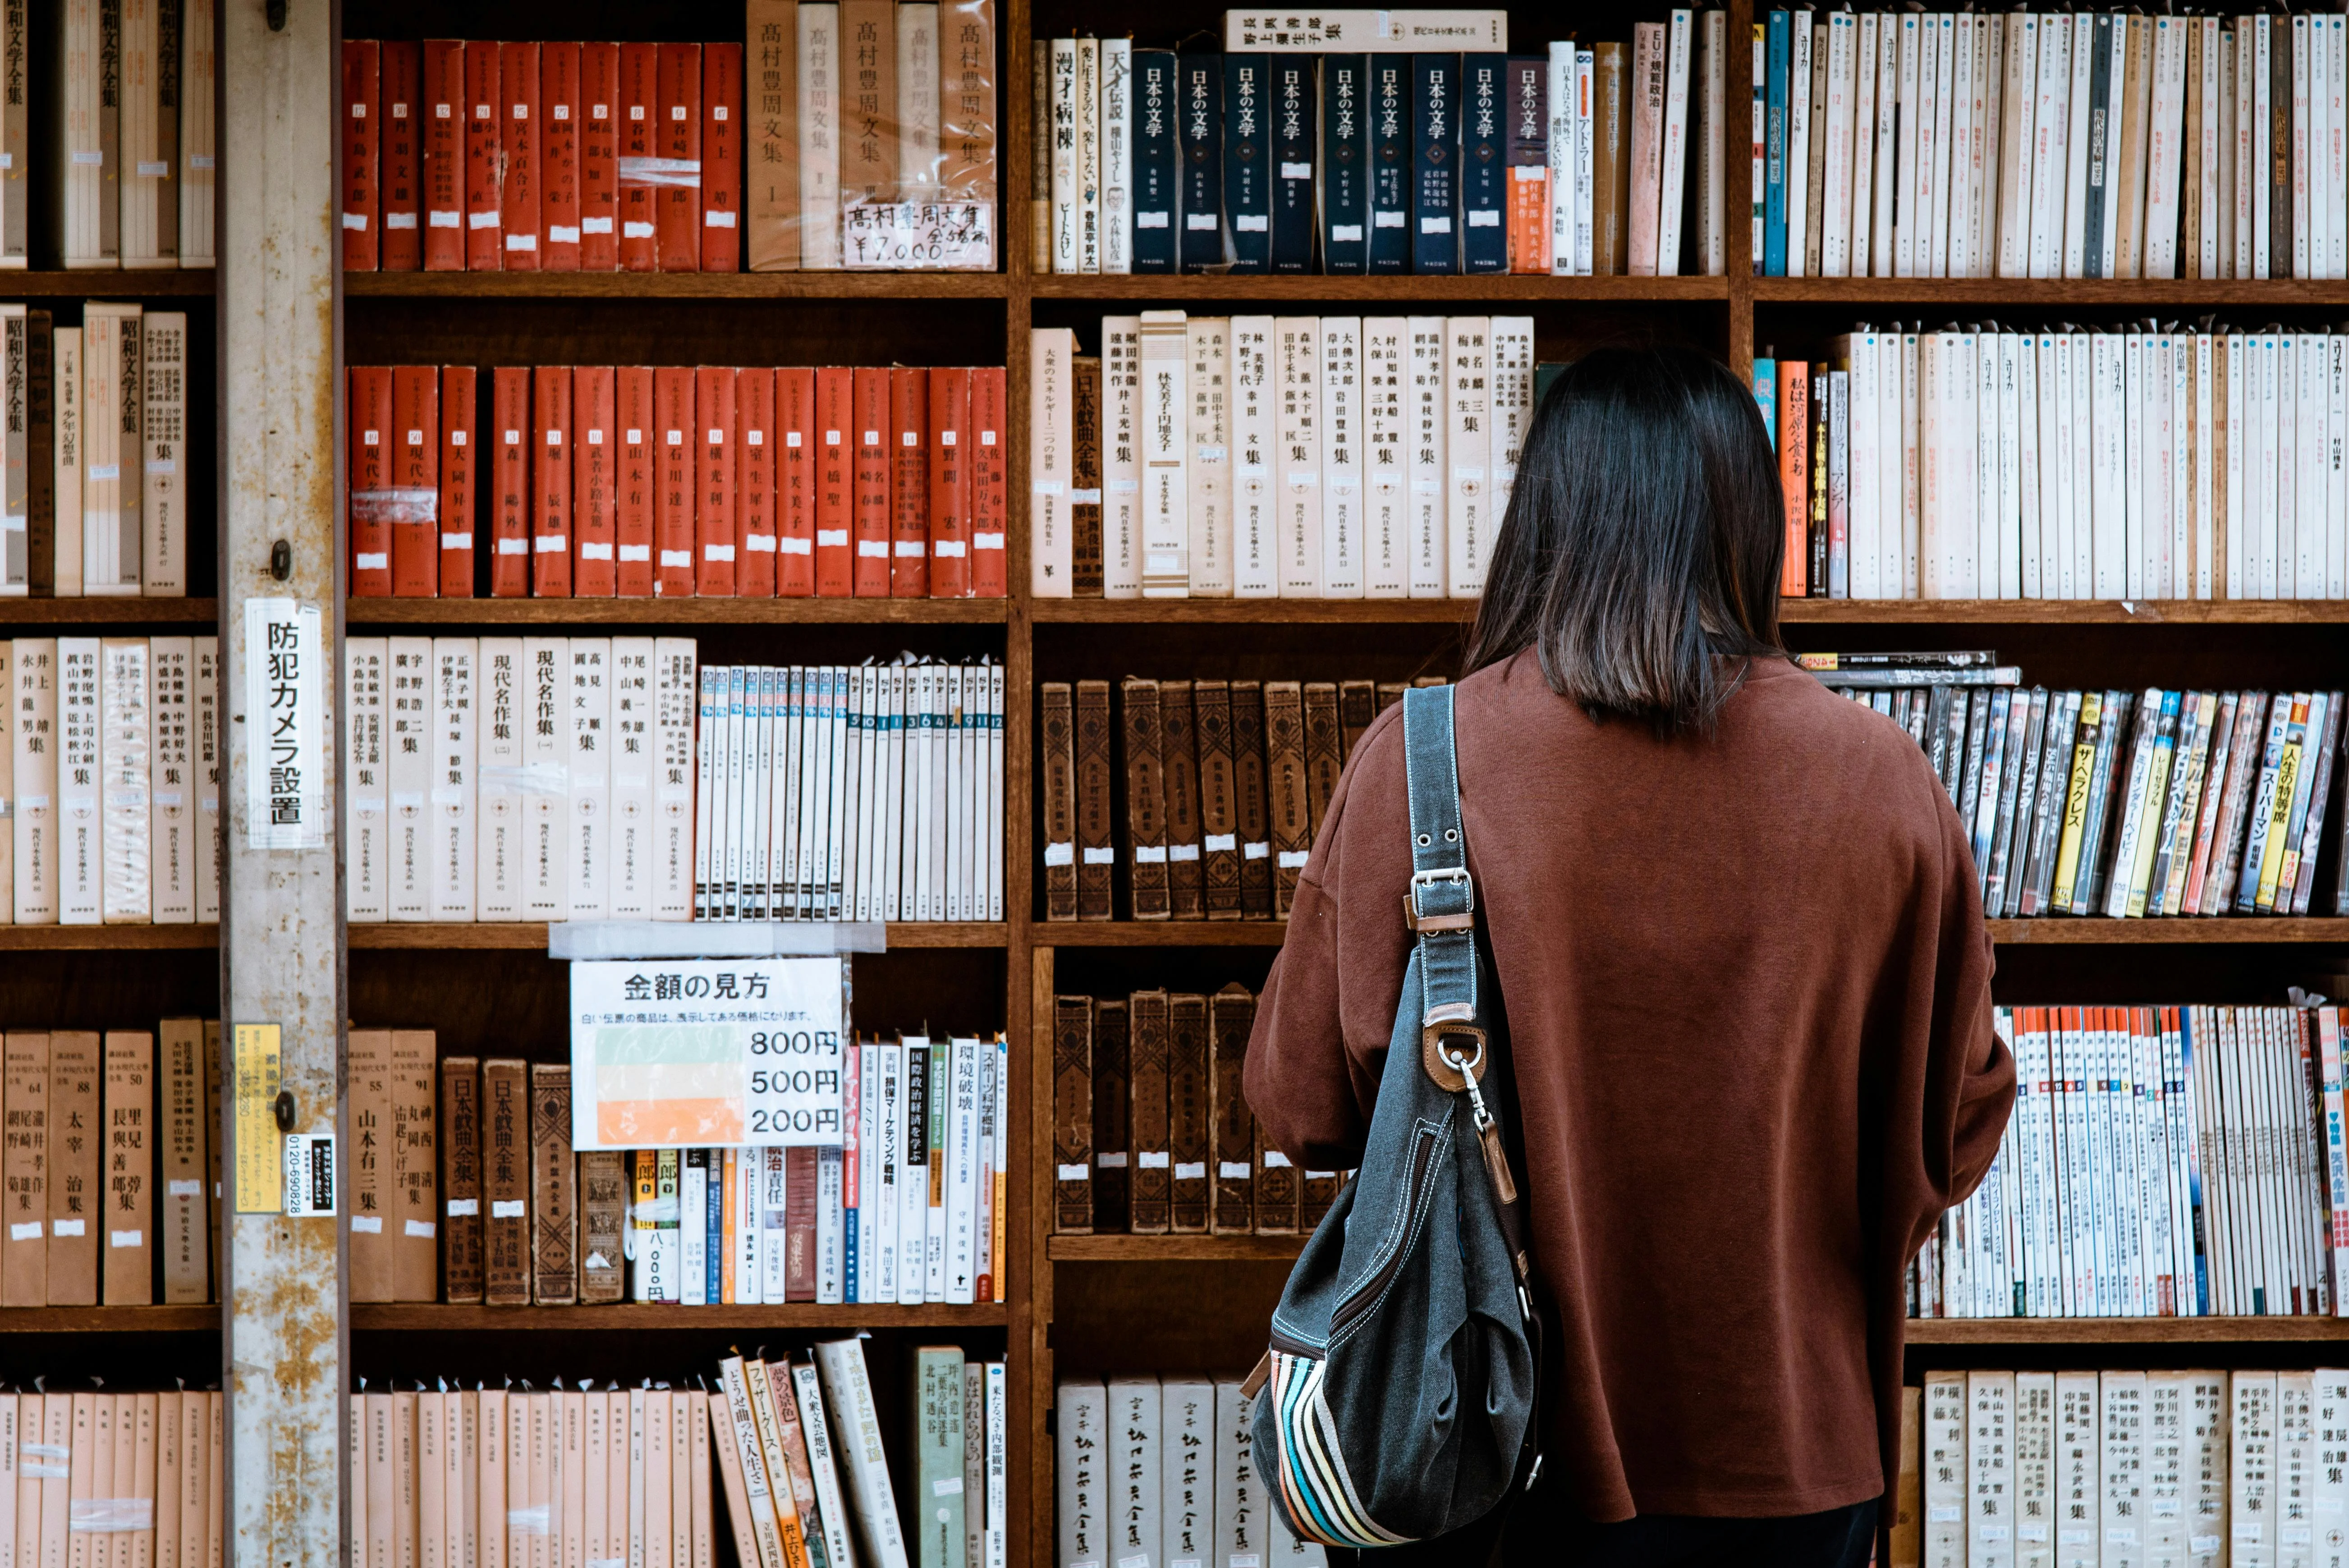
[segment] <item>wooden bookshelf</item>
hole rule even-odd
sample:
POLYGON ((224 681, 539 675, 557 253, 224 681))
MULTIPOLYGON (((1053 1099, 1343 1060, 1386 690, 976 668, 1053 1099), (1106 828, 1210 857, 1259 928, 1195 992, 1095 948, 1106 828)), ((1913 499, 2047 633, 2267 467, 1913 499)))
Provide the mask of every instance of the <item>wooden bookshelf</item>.
MULTIPOLYGON (((348 946, 354 950, 466 950, 544 953, 549 943, 546 923, 447 923, 396 922, 348 924, 348 946)), ((889 949, 1002 949, 1009 944, 1009 923, 888 923, 886 939, 889 949)))
POLYGON ((219 940, 217 924, 26 925, 0 924, 0 951, 30 953, 46 952, 123 951, 217 948, 219 940))
POLYGON ((1909 1321, 1906 1338, 1911 1346, 2117 1346, 2191 1344, 2311 1346, 2303 1355, 2316 1354, 2314 1347, 2349 1340, 2349 1319, 2312 1316, 2070 1319, 1928 1319, 1909 1321))
POLYGON ((794 598, 778 599, 721 598, 658 599, 655 598, 355 598, 346 601, 346 624, 355 628, 475 626, 522 631, 566 628, 719 626, 1002 624, 1009 618, 1009 601, 1001 599, 794 598))
POLYGON ((0 1335, 87 1333, 114 1334, 217 1333, 220 1324, 221 1307, 210 1305, 186 1305, 47 1307, 0 1307, 0 1335))
POLYGON ((216 271, 212 268, 164 269, 118 269, 0 271, 0 297, 35 301, 96 299, 179 301, 212 297, 216 292, 216 271))
POLYGON ((110 628, 143 625, 185 628, 197 634, 215 628, 220 618, 217 602, 211 598, 88 597, 59 598, 0 597, 0 629, 14 634, 35 634, 43 626, 110 628))
POLYGON ((795 1304, 763 1306, 693 1306, 629 1303, 558 1306, 502 1306, 405 1304, 353 1304, 350 1322, 354 1332, 390 1333, 530 1330, 612 1332, 810 1330, 837 1332, 860 1328, 1000 1327, 1009 1321, 1009 1309, 1001 1302, 971 1305, 822 1305, 795 1304))
POLYGON ((1009 279, 1002 273, 947 272, 926 273, 830 272, 707 273, 480 273, 474 272, 346 273, 343 292, 351 299, 600 301, 626 304, 649 300, 721 301, 950 300, 1003 300, 1009 292, 1009 279))

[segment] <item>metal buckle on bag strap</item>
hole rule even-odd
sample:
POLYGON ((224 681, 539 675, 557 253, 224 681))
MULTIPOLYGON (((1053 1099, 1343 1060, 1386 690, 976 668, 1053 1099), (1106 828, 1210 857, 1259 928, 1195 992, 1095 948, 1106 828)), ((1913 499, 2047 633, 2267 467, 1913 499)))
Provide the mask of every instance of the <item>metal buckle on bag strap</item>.
POLYGON ((1475 893, 1473 880, 1464 867, 1415 872, 1404 898, 1406 925, 1416 934, 1474 929, 1475 893), (1421 913, 1418 902, 1421 888, 1438 882, 1452 883, 1461 887, 1465 896, 1465 909, 1456 913, 1429 915, 1421 913))
POLYGON ((1423 1066, 1433 1082, 1448 1093, 1463 1092, 1483 1078, 1488 1058, 1488 1036, 1483 1028, 1456 1022, 1438 1022, 1423 1027, 1423 1066), (1447 1049, 1446 1041, 1462 1042, 1447 1049))

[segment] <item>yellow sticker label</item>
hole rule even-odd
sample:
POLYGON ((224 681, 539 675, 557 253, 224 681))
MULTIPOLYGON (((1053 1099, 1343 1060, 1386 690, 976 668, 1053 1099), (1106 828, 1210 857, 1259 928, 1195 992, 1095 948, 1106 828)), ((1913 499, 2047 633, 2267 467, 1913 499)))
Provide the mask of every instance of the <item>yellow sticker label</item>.
POLYGON ((281 1029, 277 1024, 235 1024, 233 1031, 233 1100, 235 1162, 235 1210, 239 1212, 281 1212, 284 1206, 283 1139, 276 1125, 274 1106, 282 1080, 281 1029))

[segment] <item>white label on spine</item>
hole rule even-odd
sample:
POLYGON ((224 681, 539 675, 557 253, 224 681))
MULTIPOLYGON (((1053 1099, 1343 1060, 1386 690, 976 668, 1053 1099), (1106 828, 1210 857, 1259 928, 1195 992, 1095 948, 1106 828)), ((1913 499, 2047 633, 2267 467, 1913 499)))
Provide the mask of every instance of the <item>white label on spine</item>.
POLYGON ((501 1200, 491 1202, 491 1217, 499 1219, 522 1218, 525 1212, 525 1202, 519 1200, 501 1200))

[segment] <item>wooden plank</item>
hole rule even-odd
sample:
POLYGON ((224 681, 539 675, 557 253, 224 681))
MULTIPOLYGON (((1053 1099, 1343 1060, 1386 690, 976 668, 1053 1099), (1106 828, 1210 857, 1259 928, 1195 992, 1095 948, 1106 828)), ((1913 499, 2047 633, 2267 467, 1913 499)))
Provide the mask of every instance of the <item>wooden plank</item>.
POLYGON ((11 299, 88 299, 180 301, 212 297, 216 289, 216 273, 211 269, 129 269, 95 274, 88 271, 28 270, 8 273, 5 291, 11 299))
POLYGON ((102 1333, 107 1334, 186 1333, 217 1333, 221 1324, 221 1308, 211 1305, 158 1305, 132 1307, 28 1307, 0 1310, 0 1334, 102 1333))
MULTIPOLYGON (((757 624, 1002 624, 1009 617, 1009 601, 1001 599, 757 598, 352 598, 346 602, 346 624, 353 628, 408 626, 458 627, 657 626, 687 629, 707 625, 757 624)), ((18 599, 5 603, 43 603, 18 599)), ((87 603, 140 603, 100 600, 87 603)))
POLYGON ((2008 1345, 2251 1343, 2315 1344, 2349 1340, 2349 1319, 2310 1316, 2257 1317, 2008 1319, 1911 1319, 1906 1326, 1909 1345, 2008 1345))
POLYGON ((1002 1303, 972 1305, 817 1305, 805 1303, 745 1306, 693 1306, 622 1303, 589 1305, 505 1307, 434 1304, 361 1304, 350 1309, 353 1332, 372 1333, 588 1330, 617 1331, 790 1328, 854 1329, 926 1326, 999 1327, 1009 1320, 1002 1303))
MULTIPOLYGON (((354 950, 421 949, 426 950, 544 950, 548 942, 546 923, 354 923, 347 927, 349 947, 354 950)), ((1001 948, 1007 944, 1009 931, 1007 923, 890 923, 886 939, 889 949, 1001 948)))
POLYGON ((1781 304, 1819 304, 1838 306, 1880 304, 1913 304, 1925 315, 1948 304, 1998 304, 2034 310, 2073 306, 2107 306, 2135 310, 2245 305, 2271 308, 2337 308, 2349 303, 2349 282, 2309 279, 2236 280, 2064 279, 2021 283, 2013 279, 1818 278, 1752 278, 1752 296, 1757 307, 1781 304))
MULTIPOLYGON (((1782 624, 1963 625, 2039 624, 2148 625, 2164 624, 2349 624, 2349 601, 1845 600, 1786 599, 1779 605, 1782 624)), ((1252 600, 1221 599, 1154 600, 1063 599, 1036 601, 1026 608, 1039 624, 1220 624, 1284 625, 1341 624, 1368 625, 1464 623, 1475 619, 1476 600, 1252 600)))
POLYGON ((219 623, 219 601, 210 598, 165 599, 135 597, 16 598, 0 599, 0 625, 19 630, 46 626, 103 624, 112 628, 148 625, 210 630, 219 623))
MULTIPOLYGON (((1988 922, 1993 940, 2002 944, 2142 945, 2184 944, 2349 944, 2349 917, 2230 917, 2202 919, 2109 919, 2097 917, 1998 920, 1988 922)), ((1040 923, 1032 928, 1037 943, 1066 947, 1278 946, 1285 935, 1284 921, 1201 922, 1110 921, 1040 923)))
POLYGON ((1256 302, 1394 302, 1400 304, 1504 303, 1603 303, 1607 304, 1722 302, 1730 298, 1724 277, 1552 276, 1495 274, 1463 275, 1185 274, 1113 275, 1046 274, 1030 280, 1034 300, 1103 301, 1133 306, 1135 302, 1198 301, 1241 306, 1256 302))
POLYGON ((1051 1260, 1063 1263, 1143 1263, 1290 1260, 1298 1255, 1309 1236, 1301 1234, 1241 1234, 1152 1235, 1092 1234, 1054 1235, 1049 1238, 1047 1251, 1051 1260))
POLYGON ((945 272, 914 273, 823 272, 740 273, 418 272, 357 272, 346 274, 345 294, 354 300, 481 300, 546 299, 607 301, 623 304, 644 300, 1003 299, 1008 281, 1002 273, 945 272))
POLYGON ((209 949, 219 945, 219 927, 215 924, 173 924, 170 925, 0 925, 0 951, 48 952, 109 950, 209 949))

